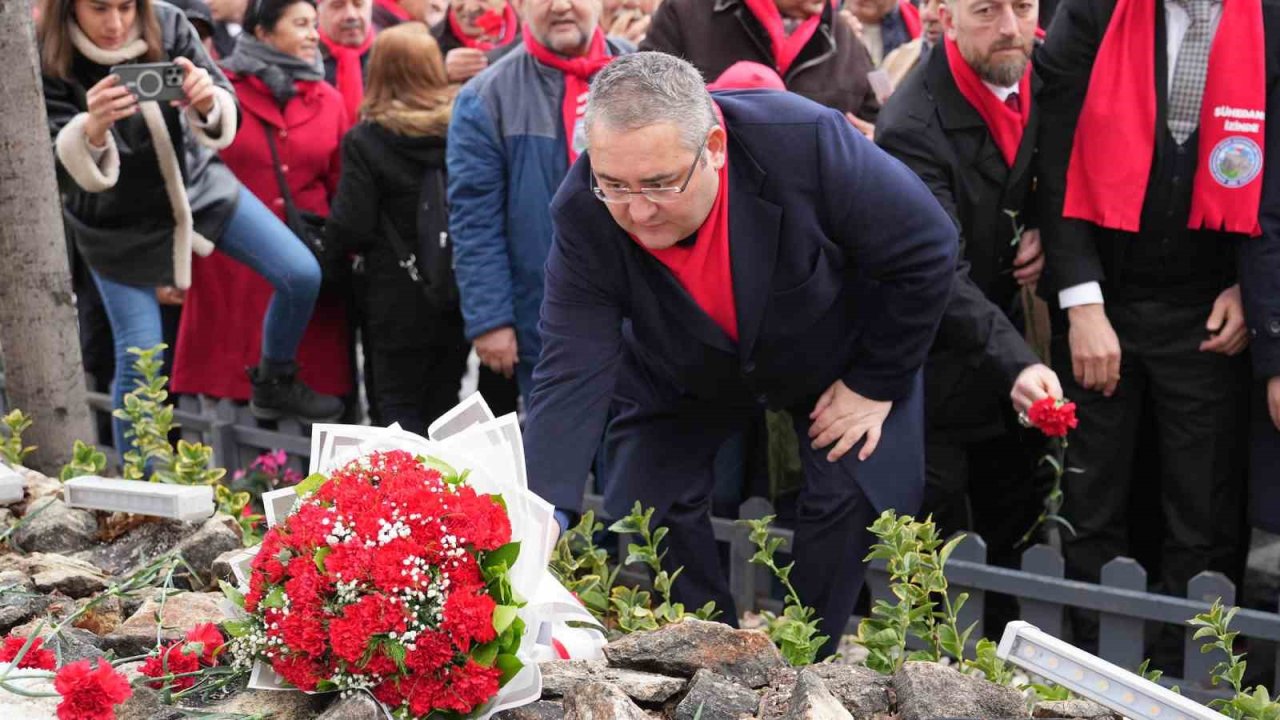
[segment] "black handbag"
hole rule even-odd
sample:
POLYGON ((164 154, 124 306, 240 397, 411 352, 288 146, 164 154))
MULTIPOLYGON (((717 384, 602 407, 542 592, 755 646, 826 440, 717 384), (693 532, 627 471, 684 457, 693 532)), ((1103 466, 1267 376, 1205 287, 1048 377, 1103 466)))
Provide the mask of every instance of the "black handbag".
POLYGON ((315 213, 300 210, 294 202, 282 169, 282 165, 272 128, 263 122, 264 133, 272 156, 273 166, 280 192, 284 203, 286 224, 313 254, 320 265, 324 286, 344 285, 349 281, 351 272, 350 263, 346 257, 329 243, 325 237, 325 218, 315 213))
POLYGON ((448 208, 433 200, 444 196, 442 173, 429 171, 423 182, 418 203, 417 224, 419 238, 415 248, 407 243, 396 227, 393 220, 384 211, 380 215, 380 222, 400 267, 405 270, 411 281, 419 287, 428 305, 434 312, 443 313, 455 311, 459 303, 458 290, 454 275, 452 247, 447 230, 448 208))

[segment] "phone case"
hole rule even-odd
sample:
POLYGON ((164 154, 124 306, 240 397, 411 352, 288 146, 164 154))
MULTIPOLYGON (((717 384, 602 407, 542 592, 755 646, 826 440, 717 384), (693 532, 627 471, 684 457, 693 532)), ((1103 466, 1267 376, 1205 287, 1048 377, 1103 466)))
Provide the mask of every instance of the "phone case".
POLYGON ((118 76, 125 87, 141 101, 167 102, 184 99, 183 85, 185 74, 181 67, 173 63, 146 63, 122 65, 111 67, 111 74, 118 76))

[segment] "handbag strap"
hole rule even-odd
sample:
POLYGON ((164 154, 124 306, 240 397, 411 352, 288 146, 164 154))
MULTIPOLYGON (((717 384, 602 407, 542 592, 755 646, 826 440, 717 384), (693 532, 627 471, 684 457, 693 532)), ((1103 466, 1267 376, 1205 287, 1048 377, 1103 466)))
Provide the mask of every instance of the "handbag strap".
POLYGON ((420 287, 424 293, 429 295, 425 282, 417 266, 417 260, 416 256, 407 245, 395 226, 394 222, 383 210, 380 214, 380 222, 386 229, 387 238, 397 259, 397 264, 406 271, 412 281, 420 287))
POLYGON ((267 143, 271 154, 277 182, 285 207, 286 218, 289 226, 297 233, 301 228, 301 216, 293 200, 292 195, 282 169, 282 164, 273 131, 267 123, 263 122, 262 125, 267 143))

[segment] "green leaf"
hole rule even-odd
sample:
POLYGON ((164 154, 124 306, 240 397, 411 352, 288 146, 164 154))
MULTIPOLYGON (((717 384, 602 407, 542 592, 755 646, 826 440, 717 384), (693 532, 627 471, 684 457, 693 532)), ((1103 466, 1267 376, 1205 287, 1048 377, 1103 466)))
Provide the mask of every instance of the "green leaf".
POLYGON ((252 623, 249 621, 240 621, 230 620, 222 623, 221 627, 233 638, 242 637, 248 634, 252 628, 252 623))
POLYGON ((311 494, 327 481, 327 477, 318 473, 309 476, 295 486, 295 493, 301 498, 311 494))
POLYGON ((219 586, 225 596, 239 607, 243 609, 245 604, 244 594, 240 592, 239 589, 223 580, 219 579, 219 586))
POLYGON ((494 570, 502 564, 509 568, 513 567, 520 553, 520 544, 517 540, 506 544, 492 551, 486 553, 481 563, 482 567, 486 570, 494 570))
POLYGON ((515 654, 501 654, 496 657, 495 665, 502 673, 499 679, 500 686, 504 685, 512 679, 525 666, 515 654))
POLYGON ((321 574, 326 573, 325 560, 332 550, 328 545, 318 548, 314 555, 314 563, 321 574))
POLYGON ((499 648, 498 642, 494 641, 483 645, 475 649, 472 653, 472 657, 476 663, 488 667, 492 667, 497 657, 499 648))
POLYGON ((268 608, 279 609, 284 607, 284 590, 282 586, 275 586, 267 596, 260 602, 261 606, 268 608))
POLYGON ((516 607, 508 605, 500 605, 495 608, 493 616, 493 626, 496 633, 501 634, 508 628, 517 617, 518 611, 516 607))

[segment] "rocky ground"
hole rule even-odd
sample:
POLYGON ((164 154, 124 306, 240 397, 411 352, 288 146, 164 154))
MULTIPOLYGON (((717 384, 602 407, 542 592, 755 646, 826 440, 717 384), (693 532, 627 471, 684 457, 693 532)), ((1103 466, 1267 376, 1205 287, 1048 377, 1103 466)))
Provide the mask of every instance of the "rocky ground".
MULTIPOLYGON (((766 635, 757 630, 735 630, 719 624, 691 620, 651 633, 630 635, 607 646, 603 660, 544 663, 542 701, 497 715, 502 720, 651 720, 738 720, 803 720, 966 718, 1082 718, 1114 720, 1108 710, 1088 702, 1043 703, 1031 709, 1022 693, 930 663, 909 663, 894 676, 880 675, 859 664, 825 664, 797 670, 788 666, 766 635)), ((234 519, 219 515, 200 524, 117 516, 69 508, 59 499, 60 483, 28 471, 25 500, 0 511, 0 534, 16 518, 28 517, 0 551, 0 637, 11 631, 25 635, 69 615, 107 589, 172 551, 180 552, 189 567, 155 580, 159 585, 103 601, 54 642, 64 662, 104 656, 127 657, 142 654, 200 623, 222 621, 215 580, 231 578, 227 557, 242 546, 240 530, 234 519)), ((202 700, 195 716, 338 720, 375 720, 383 716, 369 698, 248 690, 242 689, 202 700)), ((130 700, 118 709, 118 720, 178 720, 194 713, 163 705, 156 693, 139 686, 130 700)), ((58 698, 23 698, 0 691, 0 720, 52 719, 58 698)), ((140 662, 121 668, 133 679, 140 662)), ((46 684, 26 686, 33 690, 52 691, 46 684)))

